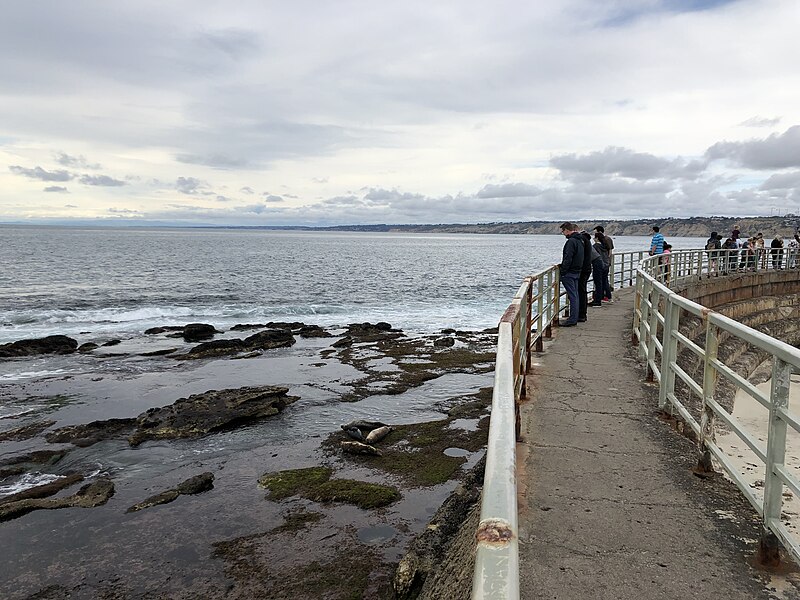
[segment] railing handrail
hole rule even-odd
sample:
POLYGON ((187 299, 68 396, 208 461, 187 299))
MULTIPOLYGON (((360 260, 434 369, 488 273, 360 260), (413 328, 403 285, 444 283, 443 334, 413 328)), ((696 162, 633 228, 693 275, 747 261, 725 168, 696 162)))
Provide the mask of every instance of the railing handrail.
MULTIPOLYGON (((527 375, 529 371, 531 350, 543 350, 543 339, 551 337, 551 328, 568 307, 562 298, 558 265, 554 265, 525 278, 500 322, 491 414, 477 544, 475 568, 473 577, 472 598, 477 600, 490 599, 517 600, 519 596, 519 575, 516 470, 516 442, 519 435, 519 400, 525 396, 527 375)), ((638 265, 647 252, 616 252, 608 273, 613 288, 633 285, 638 265)))
POLYGON ((775 539, 780 540, 796 560, 800 562, 800 540, 781 520, 784 486, 800 499, 800 481, 785 466, 787 428, 800 432, 800 416, 790 411, 788 404, 791 374, 800 372, 800 350, 693 301, 672 290, 675 285, 695 282, 706 276, 724 275, 732 271, 790 270, 800 267, 800 257, 797 250, 782 249, 778 254, 766 248, 745 254, 736 249, 726 250, 675 251, 666 264, 662 256, 650 257, 642 261, 637 271, 633 337, 646 364, 649 377, 659 383, 659 405, 662 410, 676 412, 697 436, 700 453, 700 468, 711 469, 713 457, 720 464, 762 518, 761 554, 763 560, 777 560, 775 539), (718 355, 720 339, 724 334, 758 349, 772 361, 772 381, 769 396, 761 392, 733 368, 725 364, 718 355), (716 400, 717 382, 720 377, 732 384, 735 391, 744 390, 769 411, 766 447, 727 410, 716 400), (759 498, 730 459, 716 443, 715 432, 718 418, 764 463, 764 499, 759 498), (705 342, 691 340, 679 330, 682 310, 701 319, 705 330, 705 342), (678 350, 681 345, 703 363, 701 382, 695 381, 678 362, 678 350), (675 385, 678 380, 685 384, 689 394, 699 396, 702 411, 699 422, 686 406, 687 397, 676 395, 675 385))

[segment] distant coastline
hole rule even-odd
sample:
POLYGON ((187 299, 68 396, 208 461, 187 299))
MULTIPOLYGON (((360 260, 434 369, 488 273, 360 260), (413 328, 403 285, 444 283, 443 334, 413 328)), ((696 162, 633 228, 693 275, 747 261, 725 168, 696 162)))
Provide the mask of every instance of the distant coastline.
MULTIPOLYGON (((94 220, 0 223, 0 226, 45 227, 87 227, 98 228, 113 227, 136 228, 186 228, 247 229, 290 231, 338 231, 361 232, 430 233, 502 234, 554 235, 559 233, 558 226, 562 221, 529 221, 517 222, 414 224, 374 224, 321 226, 259 225, 255 226, 239 225, 203 224, 180 222, 125 220, 99 220, 94 220)), ((740 217, 721 216, 678 218, 628 219, 599 219, 574 221, 582 228, 590 230, 597 225, 604 226, 606 233, 613 236, 650 236, 652 225, 659 225, 666 236, 679 237, 707 237, 713 230, 723 235, 738 227, 744 237, 761 232, 768 238, 775 236, 790 237, 800 229, 800 215, 789 214, 784 216, 740 217)))
MULTIPOLYGON (((737 227, 744 236, 762 232, 766 238, 778 235, 789 238, 800 228, 800 216, 787 215, 782 217, 701 217, 627 220, 610 219, 584 220, 574 221, 581 227, 589 231, 598 225, 603 225, 606 233, 613 236, 646 236, 652 233, 651 228, 658 224, 666 236, 679 237, 708 237, 710 232, 715 231, 725 235, 737 227)), ((561 221, 528 221, 512 223, 402 225, 355 225, 311 228, 307 227, 299 228, 309 230, 364 231, 381 232, 435 233, 508 234, 559 235, 558 227, 561 221)))

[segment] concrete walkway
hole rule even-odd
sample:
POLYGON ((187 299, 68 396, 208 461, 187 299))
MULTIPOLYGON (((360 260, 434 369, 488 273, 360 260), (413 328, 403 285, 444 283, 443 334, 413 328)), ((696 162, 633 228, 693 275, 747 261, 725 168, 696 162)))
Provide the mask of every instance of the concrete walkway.
POLYGON ((696 461, 695 445, 658 418, 655 386, 642 383, 644 372, 630 345, 633 291, 624 289, 613 304, 589 309, 589 321, 572 328, 554 328, 555 336, 542 353, 533 355, 533 374, 529 378, 529 399, 522 407, 522 440, 518 447, 521 598, 576 599, 720 598, 725 600, 773 598, 800 598, 798 588, 784 577, 774 578, 749 566, 759 529, 753 511, 738 491, 720 475, 701 480, 690 472, 696 461))

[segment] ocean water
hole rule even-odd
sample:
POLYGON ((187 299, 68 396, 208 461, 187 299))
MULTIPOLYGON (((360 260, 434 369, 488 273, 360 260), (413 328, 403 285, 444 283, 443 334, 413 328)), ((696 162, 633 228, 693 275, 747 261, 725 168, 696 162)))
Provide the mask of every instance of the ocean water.
MULTIPOLYGON (((0 343, 54 334, 81 336, 126 338, 154 326, 207 322, 223 329, 240 322, 297 321, 327 326, 367 321, 386 321, 407 331, 425 333, 445 328, 476 329, 494 326, 524 277, 559 261, 563 236, 306 232, 223 229, 108 229, 13 227, 0 227, 5 266, 0 272, 0 343)), ((617 251, 647 249, 649 237, 616 238, 617 251)), ((697 247, 703 240, 671 239, 676 248, 697 247)))
MULTIPOLYGON (((411 336, 436 332, 446 327, 475 330, 495 326, 524 277, 559 261, 564 236, 440 235, 185 229, 89 229, 0 227, 5 259, 0 275, 0 343, 63 333, 83 343, 120 339, 118 344, 83 353, 0 360, 0 432, 36 424, 46 428, 30 438, 0 442, 0 462, 41 449, 66 448, 69 454, 53 465, 41 465, 0 481, 0 498, 78 472, 88 480, 101 475, 113 479, 116 494, 106 505, 90 509, 36 511, 0 526, 4 562, 0 574, 0 598, 30 598, 53 586, 65 586, 77 597, 229 597, 231 581, 213 544, 246 535, 266 564, 321 561, 352 536, 377 548, 388 564, 398 561, 409 539, 423 529, 457 482, 403 491, 403 500, 380 511, 314 504, 313 510, 326 515, 311 539, 301 535, 273 540, 263 534, 282 523, 287 512, 305 504, 295 499, 268 502, 256 482, 263 473, 325 464, 335 467, 338 477, 383 482, 383 474, 327 454, 320 444, 350 419, 369 419, 397 425, 441 420, 448 409, 493 384, 491 364, 474 371, 452 370, 399 394, 383 392, 398 364, 369 348, 355 348, 356 356, 371 359, 370 369, 387 373, 370 395, 355 403, 340 401, 367 374, 330 351, 335 338, 298 338, 294 346, 266 351, 245 361, 228 358, 188 361, 141 353, 176 347, 184 351, 192 344, 164 335, 142 335, 148 327, 202 321, 224 331, 234 324, 291 320, 331 327, 366 321, 388 321, 411 336), (127 418, 206 390, 252 385, 285 385, 298 400, 274 417, 195 439, 150 441, 134 448, 122 437, 85 447, 49 444, 47 430, 104 419, 127 418), (205 470, 215 474, 214 491, 128 515, 126 508, 205 470)), ((448 447, 446 454, 467 458, 464 468, 473 467, 483 453, 448 447)), ((645 249, 648 238, 616 239, 618 251, 645 249)), ((475 430, 479 419, 458 419, 451 427, 475 430)), ((672 240, 676 247, 697 247, 703 240, 672 240)), ((491 350, 492 336, 485 335, 482 344, 491 350)), ((225 331, 216 338, 241 334, 225 331)))

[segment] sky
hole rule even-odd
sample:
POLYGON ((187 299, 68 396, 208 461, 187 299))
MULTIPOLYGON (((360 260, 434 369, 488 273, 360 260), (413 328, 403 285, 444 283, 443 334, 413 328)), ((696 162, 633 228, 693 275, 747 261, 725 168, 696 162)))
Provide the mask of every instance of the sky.
POLYGON ((800 214, 800 3, 795 0, 564 0, 553 2, 462 0, 210 1, 6 0, 0 9, 0 223, 157 223, 270 226, 297 225, 457 223, 800 214))

